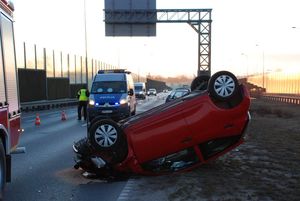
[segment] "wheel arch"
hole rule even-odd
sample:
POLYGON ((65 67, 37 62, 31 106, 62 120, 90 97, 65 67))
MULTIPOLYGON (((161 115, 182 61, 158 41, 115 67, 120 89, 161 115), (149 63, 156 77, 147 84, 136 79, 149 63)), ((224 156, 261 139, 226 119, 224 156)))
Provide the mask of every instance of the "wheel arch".
POLYGON ((6 152, 5 154, 9 153, 8 152, 8 146, 7 148, 8 142, 8 132, 5 127, 1 124, 0 125, 0 138, 3 144, 5 152, 6 152))

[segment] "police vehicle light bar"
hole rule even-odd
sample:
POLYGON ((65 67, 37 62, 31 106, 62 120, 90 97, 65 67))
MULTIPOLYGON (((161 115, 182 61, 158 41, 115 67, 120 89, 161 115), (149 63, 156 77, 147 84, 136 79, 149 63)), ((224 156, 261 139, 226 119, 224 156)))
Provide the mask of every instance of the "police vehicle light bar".
POLYGON ((130 71, 126 71, 126 69, 114 69, 112 70, 99 70, 98 73, 99 74, 116 73, 125 73, 130 74, 131 72, 130 71))

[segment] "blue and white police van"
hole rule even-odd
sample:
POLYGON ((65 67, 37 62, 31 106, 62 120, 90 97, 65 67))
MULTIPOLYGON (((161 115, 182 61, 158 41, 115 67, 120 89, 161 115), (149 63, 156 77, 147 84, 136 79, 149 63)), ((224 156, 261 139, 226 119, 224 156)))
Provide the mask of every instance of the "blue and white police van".
POLYGON ((88 117, 90 122, 96 117, 110 118, 117 121, 128 117, 136 113, 136 99, 134 91, 134 84, 132 76, 130 72, 123 69, 117 69, 113 70, 99 70, 95 76, 93 80, 92 85, 90 92, 88 108, 88 117))

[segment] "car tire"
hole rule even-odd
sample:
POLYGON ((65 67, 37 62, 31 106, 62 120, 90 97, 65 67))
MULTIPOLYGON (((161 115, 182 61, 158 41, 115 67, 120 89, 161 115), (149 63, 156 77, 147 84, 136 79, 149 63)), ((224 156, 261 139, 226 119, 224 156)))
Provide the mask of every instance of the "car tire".
POLYGON ((6 182, 6 165, 5 152, 3 144, 1 140, 0 141, 0 200, 2 200, 4 196, 3 197, 4 191, 4 190, 6 182))
POLYGON ((199 90, 203 91, 201 90, 207 90, 208 86, 208 84, 210 77, 209 75, 201 75, 199 76, 198 76, 192 81, 191 86, 191 91, 199 90))
POLYGON ((99 117, 95 117, 90 121, 88 118, 87 125, 87 130, 89 131, 91 127, 91 125, 92 125, 96 122, 100 120, 107 119, 109 118, 105 116, 97 116, 99 117))
POLYGON ((90 128, 89 133, 89 139, 92 146, 95 150, 100 151, 115 151, 122 142, 125 141, 125 137, 122 130, 117 123, 112 120, 108 119, 104 119, 93 123, 90 128))
POLYGON ((216 99, 220 101, 230 101, 232 97, 234 97, 235 96, 237 92, 239 87, 237 78, 231 72, 225 71, 219 71, 212 76, 209 81, 208 86, 209 93, 211 97, 216 99))

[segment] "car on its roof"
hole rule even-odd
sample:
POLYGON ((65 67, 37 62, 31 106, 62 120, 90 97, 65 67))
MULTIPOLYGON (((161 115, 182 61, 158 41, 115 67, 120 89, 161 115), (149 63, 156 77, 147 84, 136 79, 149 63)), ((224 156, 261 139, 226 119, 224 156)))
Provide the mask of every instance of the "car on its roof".
POLYGON ((176 99, 184 96, 190 93, 190 89, 186 88, 177 88, 171 92, 167 97, 165 102, 169 102, 176 99))
POLYGON ((213 160, 238 146, 243 143, 246 135, 245 131, 250 119, 249 109, 250 105, 250 99, 249 94, 245 86, 239 83, 236 77, 231 73, 227 71, 216 72, 209 80, 206 91, 201 83, 208 81, 200 76, 196 78, 198 82, 193 82, 193 91, 187 95, 156 107, 147 111, 117 122, 107 119, 95 119, 90 126, 88 130, 88 137, 74 143, 73 148, 76 154, 76 160, 75 168, 81 168, 88 172, 92 172, 101 175, 112 174, 112 172, 125 173, 134 173, 150 175, 164 174, 179 171, 189 170, 207 162, 213 160), (195 83, 199 83, 200 88, 195 83))

